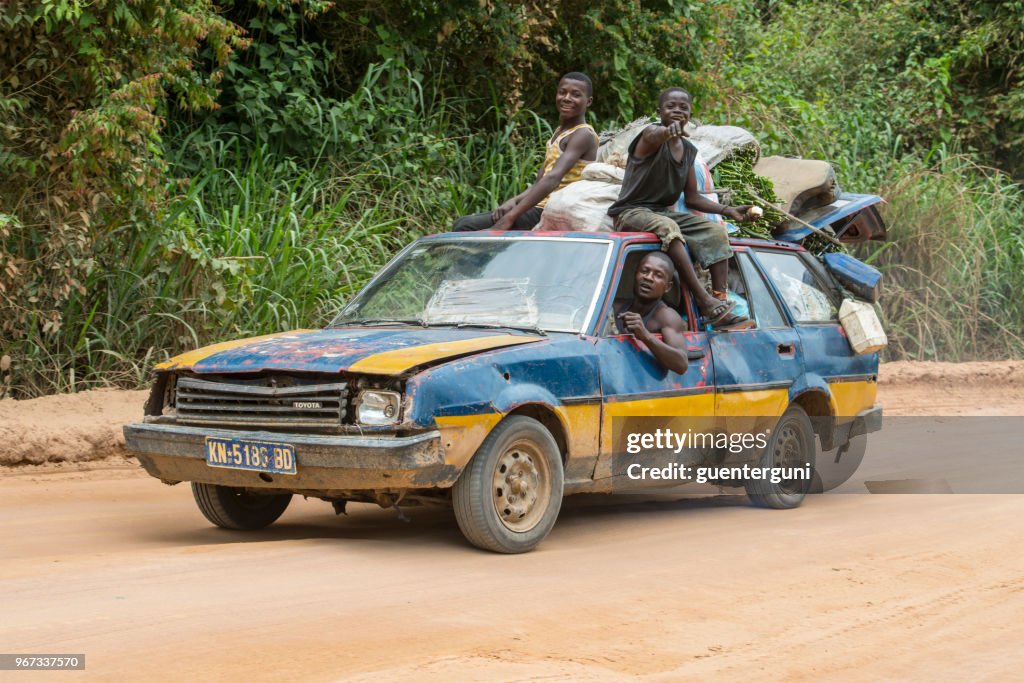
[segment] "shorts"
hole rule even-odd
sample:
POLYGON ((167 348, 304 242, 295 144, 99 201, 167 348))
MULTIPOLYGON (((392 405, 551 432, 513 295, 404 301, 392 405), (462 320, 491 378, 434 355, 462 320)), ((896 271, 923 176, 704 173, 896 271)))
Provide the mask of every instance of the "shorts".
POLYGON ((667 252, 672 241, 678 239, 688 247, 692 258, 705 268, 731 257, 733 253, 726 228, 724 224, 712 222, 690 213, 681 213, 669 210, 654 210, 646 208, 635 207, 625 209, 615 217, 615 229, 623 231, 652 232, 662 240, 662 250, 667 252))

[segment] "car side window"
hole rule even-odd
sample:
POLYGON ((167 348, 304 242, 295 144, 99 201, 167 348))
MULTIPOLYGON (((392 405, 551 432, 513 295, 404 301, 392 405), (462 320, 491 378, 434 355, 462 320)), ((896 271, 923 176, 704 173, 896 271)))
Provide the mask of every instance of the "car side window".
MULTIPOLYGON (((621 334, 615 323, 615 310, 633 298, 636 271, 642 257, 654 250, 632 248, 625 255, 619 281, 615 293, 613 301, 600 332, 601 336, 615 336, 621 334)), ((688 324, 685 301, 678 275, 674 280, 672 290, 662 299, 669 305, 679 312, 684 322, 684 326, 688 324)))
POLYGON ((825 288, 803 262, 797 254, 773 251, 758 251, 757 257, 797 322, 829 322, 838 320, 838 309, 825 288))
POLYGON ((746 253, 740 253, 735 257, 739 264, 740 270, 746 282, 750 309, 759 329, 766 329, 787 327, 788 324, 777 303, 760 274, 750 259, 750 255, 746 253))

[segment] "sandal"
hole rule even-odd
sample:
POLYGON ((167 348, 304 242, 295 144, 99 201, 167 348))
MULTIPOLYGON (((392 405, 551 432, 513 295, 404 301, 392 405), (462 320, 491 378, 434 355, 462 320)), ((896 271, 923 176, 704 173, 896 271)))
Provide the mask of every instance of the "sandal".
POLYGON ((705 318, 706 323, 716 327, 720 321, 730 314, 733 309, 737 305, 736 301, 728 300, 722 302, 714 307, 708 314, 701 311, 701 315, 705 318))

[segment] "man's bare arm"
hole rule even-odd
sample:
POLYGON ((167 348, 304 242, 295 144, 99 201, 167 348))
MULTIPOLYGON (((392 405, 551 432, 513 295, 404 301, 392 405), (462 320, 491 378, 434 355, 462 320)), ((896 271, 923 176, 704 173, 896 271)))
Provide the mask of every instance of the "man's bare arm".
POLYGON ((655 319, 661 326, 658 332, 662 333, 662 339, 658 339, 644 324, 641 316, 633 311, 621 314, 625 328, 647 346, 658 361, 669 370, 681 374, 687 372, 688 364, 685 338, 683 334, 683 324, 679 314, 667 306, 658 312, 655 319))
MULTIPOLYGON (((527 189, 503 203, 492 212, 491 219, 495 224, 507 213, 513 209, 523 198, 529 190, 527 189)), ((538 169, 534 183, 538 182, 544 175, 543 163, 538 169)))
POLYGON ((711 200, 701 194, 698 190, 695 172, 691 166, 684 189, 684 198, 685 204, 688 208, 705 213, 724 215, 731 220, 738 222, 753 220, 756 216, 751 211, 754 205, 744 205, 732 207, 728 207, 711 200))
POLYGON ((644 129, 634 150, 634 154, 639 158, 644 158, 656 152, 660 146, 674 138, 687 137, 683 125, 674 121, 671 125, 665 126, 658 124, 653 124, 644 129))
POLYGON ((568 137, 566 148, 559 157, 550 171, 540 176, 534 184, 519 196, 518 203, 495 224, 494 229, 499 230, 510 228, 516 219, 546 197, 558 187, 566 173, 581 159, 590 152, 594 152, 597 147, 597 138, 588 129, 580 129, 568 137))

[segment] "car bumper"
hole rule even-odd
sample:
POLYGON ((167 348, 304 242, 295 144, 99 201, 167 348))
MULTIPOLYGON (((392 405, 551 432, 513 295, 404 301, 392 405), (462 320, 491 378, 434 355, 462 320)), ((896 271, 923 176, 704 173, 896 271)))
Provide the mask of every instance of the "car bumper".
POLYGON ((858 413, 851 429, 850 437, 881 431, 883 418, 882 406, 877 405, 872 408, 858 413))
POLYGON ((851 418, 812 418, 812 423, 818 420, 816 431, 823 435, 831 434, 830 440, 823 439, 822 446, 823 450, 829 450, 843 445, 856 437, 879 431, 882 427, 882 407, 877 405, 869 409, 860 412, 851 418))
POLYGON ((380 436, 291 434, 261 431, 242 431, 173 425, 138 423, 124 426, 127 449, 135 455, 149 474, 168 483, 187 481, 250 488, 280 489, 296 491, 367 490, 450 487, 458 477, 458 469, 445 463, 439 431, 432 431, 410 436, 380 436), (205 442, 207 436, 287 443, 294 446, 297 472, 293 475, 208 466, 205 442))

